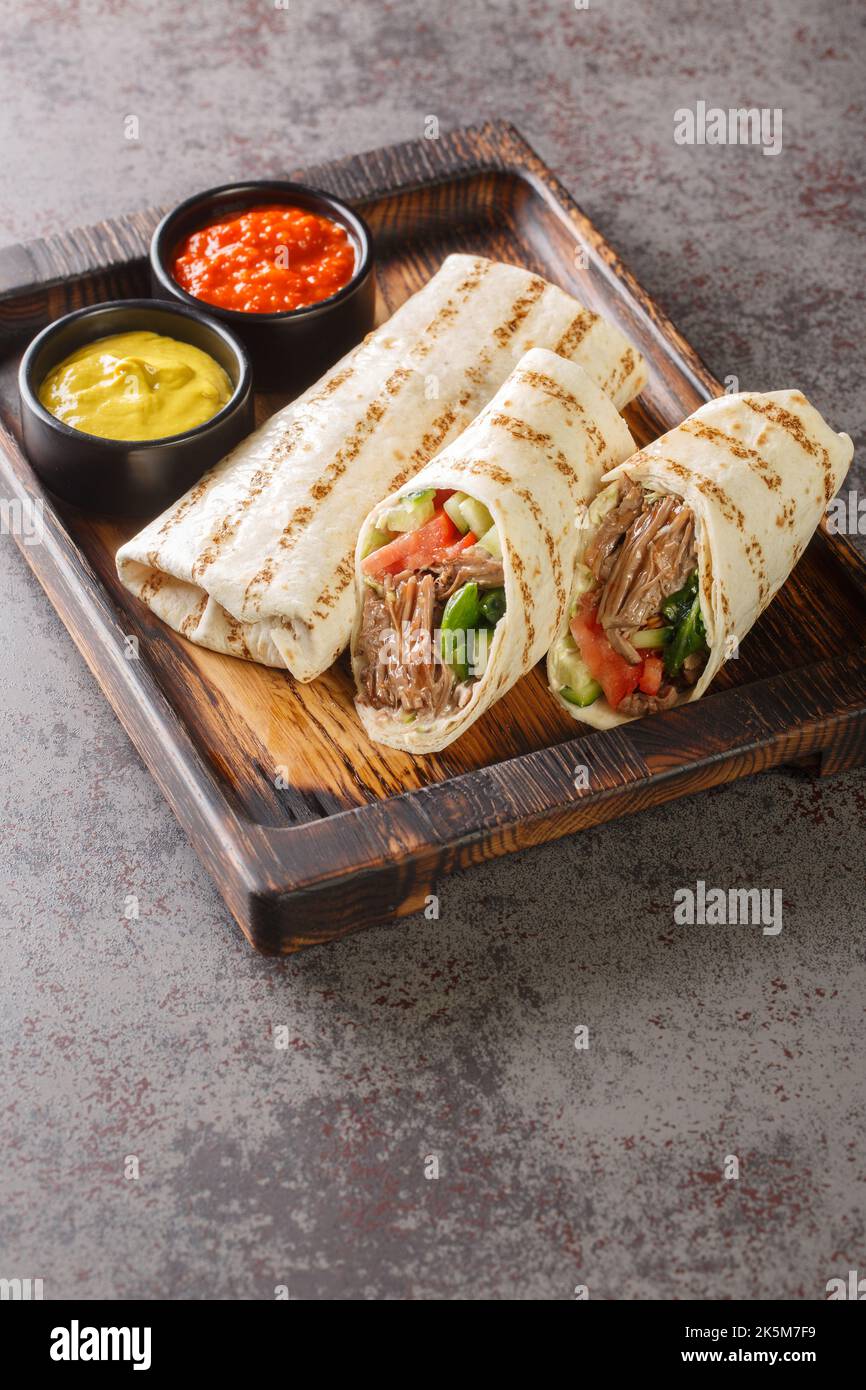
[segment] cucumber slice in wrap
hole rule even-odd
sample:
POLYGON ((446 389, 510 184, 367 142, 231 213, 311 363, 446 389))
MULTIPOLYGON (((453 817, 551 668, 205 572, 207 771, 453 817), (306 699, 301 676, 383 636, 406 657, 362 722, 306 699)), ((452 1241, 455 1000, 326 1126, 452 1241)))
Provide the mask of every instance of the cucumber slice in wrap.
POLYGON ((402 533, 415 530, 433 518, 435 507, 435 489, 430 488, 405 494, 379 518, 379 528, 392 532, 402 533))

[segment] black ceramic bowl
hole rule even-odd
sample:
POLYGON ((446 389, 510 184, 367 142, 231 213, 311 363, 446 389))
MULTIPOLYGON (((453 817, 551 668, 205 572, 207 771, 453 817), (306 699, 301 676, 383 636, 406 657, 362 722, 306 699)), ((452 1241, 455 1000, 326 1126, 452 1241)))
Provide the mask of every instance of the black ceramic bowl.
POLYGON ((187 199, 161 221, 153 236, 150 253, 152 290, 155 296, 202 309, 236 333, 244 341, 253 361, 257 387, 296 393, 319 376, 370 331, 374 324, 375 300, 372 235, 363 219, 342 201, 301 184, 284 181, 254 181, 220 186, 187 199), (288 203, 308 209, 345 227, 356 249, 355 273, 347 285, 329 298, 301 309, 268 313, 250 313, 224 308, 196 299, 179 286, 171 271, 179 244, 192 233, 228 215, 266 203, 288 203))
POLYGON ((31 463, 46 486, 60 497, 93 511, 134 516, 154 515, 187 490, 208 467, 229 452, 254 426, 252 372, 246 351, 231 332, 199 310, 143 299, 110 301, 83 308, 50 324, 30 343, 19 368, 19 386, 24 443, 31 463), (107 439, 82 432, 58 420, 39 403, 38 392, 49 371, 78 348, 108 335, 131 331, 150 331, 190 343, 211 355, 225 370, 235 390, 227 404, 209 421, 185 433, 158 439, 133 442, 107 439))

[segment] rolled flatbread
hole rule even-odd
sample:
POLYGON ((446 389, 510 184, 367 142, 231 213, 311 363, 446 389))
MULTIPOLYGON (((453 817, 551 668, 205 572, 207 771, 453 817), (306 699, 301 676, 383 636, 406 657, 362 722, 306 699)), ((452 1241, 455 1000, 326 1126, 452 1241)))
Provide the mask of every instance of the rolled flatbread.
POLYGON ((359 716, 370 739, 417 754, 440 751, 457 738, 544 655, 565 613, 578 542, 576 518, 596 492, 603 472, 631 454, 634 441, 616 408, 580 365, 538 348, 528 352, 473 423, 404 487, 376 505, 362 526, 356 553, 357 603, 351 650, 359 716), (391 524, 402 526, 412 508, 426 508, 424 528, 389 531, 391 524), (445 632, 454 640, 450 652, 442 646, 445 632))
POLYGON ((646 378, 644 362, 619 331, 538 276, 517 267, 466 255, 451 255, 428 284, 306 392, 250 436, 181 498, 118 550, 117 565, 121 581, 160 618, 194 642, 218 651, 288 669, 305 682, 325 671, 348 642, 354 610, 354 549, 359 527, 372 503, 403 484, 467 425, 529 347, 542 344, 581 364, 621 407, 639 392, 646 378))
POLYGON ((763 394, 743 393, 711 399, 689 418, 609 473, 583 522, 571 602, 548 657, 548 679, 554 696, 575 718, 600 729, 701 696, 792 571, 847 473, 854 449, 848 435, 835 433, 800 391, 788 390, 763 394))

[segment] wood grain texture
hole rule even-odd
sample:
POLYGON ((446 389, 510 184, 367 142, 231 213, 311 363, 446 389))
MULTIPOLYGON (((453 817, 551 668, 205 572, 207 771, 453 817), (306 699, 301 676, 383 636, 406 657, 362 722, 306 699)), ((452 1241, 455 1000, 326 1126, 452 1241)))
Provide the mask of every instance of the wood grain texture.
MULTIPOLYGON (((114 566, 115 549, 135 528, 57 504, 43 493, 19 447, 15 372, 22 342, 44 323, 82 303, 143 292, 145 248, 160 209, 0 254, 0 455, 7 496, 27 497, 44 505, 45 542, 20 546, 251 942, 265 952, 288 952, 418 908, 443 873, 784 762, 804 762, 826 775, 866 758, 866 619, 863 560, 845 539, 819 532, 788 583, 704 700, 616 730, 583 734, 547 692, 542 666, 531 673, 454 745, 439 755, 417 758, 369 744, 355 718, 350 677, 343 661, 311 686, 298 685, 287 674, 199 650, 166 628, 119 585, 114 566), (575 789, 576 765, 589 769, 589 787, 575 789), (125 659, 127 636, 138 638, 139 660, 125 659)), ((626 416, 639 444, 657 436, 721 388, 512 126, 494 123, 293 173, 362 207, 376 234, 379 319, 384 318, 427 279, 451 250, 475 251, 537 270, 616 322, 647 356, 651 381, 626 416)), ((284 402, 270 395, 257 402, 261 419, 284 402)))

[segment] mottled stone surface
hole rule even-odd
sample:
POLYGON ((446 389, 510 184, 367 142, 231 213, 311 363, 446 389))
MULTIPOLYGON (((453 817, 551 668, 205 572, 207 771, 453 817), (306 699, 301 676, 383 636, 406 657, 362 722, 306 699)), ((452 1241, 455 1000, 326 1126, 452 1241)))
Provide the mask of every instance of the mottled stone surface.
MULTIPOLYGON (((568 1298, 579 1282, 595 1297, 821 1297, 828 1277, 866 1266, 863 1069, 866 777, 856 773, 818 784, 792 772, 762 776, 444 881, 439 922, 412 919, 279 964, 252 955, 13 543, 0 543, 2 651, 2 1042, 0 1276, 43 1276, 46 1296, 267 1297, 282 1283, 297 1297, 568 1298), (696 880, 781 889, 784 929, 673 927, 673 891, 696 880), (739 1181, 720 1180, 726 1154, 740 1157, 739 1181), (141 920, 123 920, 126 894, 140 896, 141 920), (124 1179, 124 1156, 139 1156, 140 1180, 124 1179), (574 1027, 589 1026, 589 1051, 574 1050, 574 1027), (425 1180, 424 1158, 439 1155, 440 1179, 425 1180), (275 1050, 273 1028, 285 1024, 292 1046, 275 1050)), ((420 134, 429 113, 448 127, 502 114, 519 125, 714 369, 759 389, 796 384, 863 442, 865 13, 861 3, 592 0, 584 13, 565 0, 358 3, 213 0, 203 5, 81 2, 6 6, 3 13, 0 239, 18 240, 175 197, 235 175, 272 172, 420 134), (673 110, 697 101, 783 108, 784 152, 675 146, 673 110), (137 146, 122 138, 128 114, 142 124, 137 146)))

